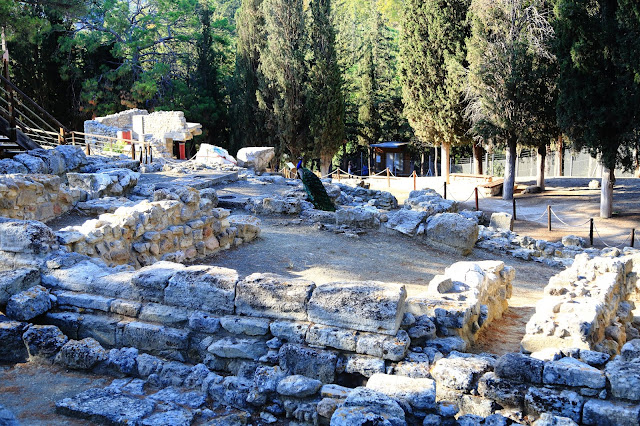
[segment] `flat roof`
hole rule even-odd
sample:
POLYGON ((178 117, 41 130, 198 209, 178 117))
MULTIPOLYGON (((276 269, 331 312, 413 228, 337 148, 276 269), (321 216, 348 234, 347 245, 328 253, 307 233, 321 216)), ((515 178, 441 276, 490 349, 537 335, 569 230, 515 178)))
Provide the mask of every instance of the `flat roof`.
POLYGON ((388 141, 390 142, 385 142, 371 145, 372 147, 383 148, 398 148, 400 147, 408 144, 408 142, 402 142, 388 141))

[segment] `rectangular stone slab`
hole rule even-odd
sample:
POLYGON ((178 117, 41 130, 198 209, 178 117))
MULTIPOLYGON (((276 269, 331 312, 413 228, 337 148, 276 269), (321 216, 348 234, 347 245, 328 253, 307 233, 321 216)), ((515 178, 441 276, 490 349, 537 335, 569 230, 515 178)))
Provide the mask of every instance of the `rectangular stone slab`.
POLYGON ((238 283, 235 304, 238 314, 279 319, 287 319, 305 321, 307 318, 306 307, 315 285, 313 282, 300 279, 290 279, 272 274, 261 274, 257 273, 249 276, 242 281, 238 283))
POLYGON ((399 328, 404 312, 405 302, 407 295, 404 285, 375 282, 335 282, 318 286, 314 291, 308 305, 307 312, 310 321, 315 323, 391 335, 395 335, 399 328))
POLYGON ((234 300, 236 285, 238 278, 237 271, 225 268, 208 266, 193 266, 176 272, 170 279, 164 293, 165 304, 206 311, 221 315, 234 313, 234 300))

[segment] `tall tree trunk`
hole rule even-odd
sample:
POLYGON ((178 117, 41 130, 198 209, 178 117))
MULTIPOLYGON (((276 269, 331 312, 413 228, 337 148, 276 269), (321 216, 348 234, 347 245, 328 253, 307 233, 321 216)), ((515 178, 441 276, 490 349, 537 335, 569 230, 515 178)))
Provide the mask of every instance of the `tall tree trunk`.
POLYGON ((561 133, 558 137, 557 145, 556 160, 556 171, 555 175, 558 177, 563 176, 563 151, 564 147, 563 140, 563 136, 561 133))
POLYGON ((516 156, 517 158, 516 150, 517 144, 515 139, 508 141, 506 154, 505 165, 505 174, 503 186, 503 200, 509 200, 513 199, 515 182, 515 178, 516 156))
POLYGON ((613 169, 609 169, 606 165, 603 165, 603 168, 601 184, 600 216, 602 218, 608 218, 612 217, 613 201, 613 188, 615 180, 614 171, 613 169))
POLYGON ((483 175, 483 160, 484 150, 482 146, 478 144, 473 143, 472 147, 473 147, 474 170, 474 174, 483 175))
POLYGON ((450 153, 451 143, 442 143, 441 149, 442 153, 441 164, 441 173, 446 183, 449 184, 450 164, 450 153))
POLYGON ((333 154, 326 152, 322 152, 320 156, 320 167, 321 175, 324 176, 328 174, 332 162, 333 154))
POLYGON ((537 148, 537 167, 536 176, 537 186, 544 190, 545 188, 545 164, 547 148, 545 144, 537 148))
POLYGON ((434 176, 437 177, 439 176, 438 169, 438 150, 436 146, 434 149, 434 171, 434 176))
POLYGON ((423 150, 421 153, 421 160, 420 165, 421 163, 420 172, 420 176, 424 176, 426 172, 425 171, 425 154, 423 150))

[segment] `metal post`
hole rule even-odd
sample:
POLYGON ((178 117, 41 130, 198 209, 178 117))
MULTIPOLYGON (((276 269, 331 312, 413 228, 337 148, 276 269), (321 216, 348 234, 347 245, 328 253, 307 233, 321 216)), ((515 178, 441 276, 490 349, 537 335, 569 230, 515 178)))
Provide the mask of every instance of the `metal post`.
POLYGON ((447 197, 447 184, 445 180, 444 185, 444 192, 443 196, 444 194, 443 198, 446 199, 447 197))
POLYGON ((594 234, 594 219, 592 218, 590 218, 590 229, 589 233, 590 245, 593 246, 594 234))
MULTIPOLYGON (((479 211, 478 194, 478 188, 476 185, 475 190, 475 203, 476 211, 479 211)), ((514 217, 515 219, 515 214, 514 217)))
POLYGON ((634 248, 635 236, 635 228, 632 228, 631 233, 631 238, 630 247, 634 248))
POLYGON ((549 204, 547 207, 547 211, 548 221, 547 219, 548 225, 548 231, 551 231, 551 207, 549 204))
POLYGON ((512 214, 514 222, 516 219, 517 221, 516 208, 516 201, 515 196, 512 200, 512 214))

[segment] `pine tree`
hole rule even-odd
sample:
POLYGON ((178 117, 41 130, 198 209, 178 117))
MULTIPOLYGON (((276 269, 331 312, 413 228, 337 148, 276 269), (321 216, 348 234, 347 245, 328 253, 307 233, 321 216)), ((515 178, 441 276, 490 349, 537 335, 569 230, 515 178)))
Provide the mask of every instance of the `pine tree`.
POLYGON ((468 132, 470 126, 464 115, 465 103, 464 99, 466 54, 465 39, 470 35, 467 15, 471 0, 409 0, 405 3, 403 33, 400 52, 401 60, 401 74, 405 107, 404 111, 418 139, 424 143, 442 146, 442 174, 448 181, 449 163, 449 155, 451 144, 470 143, 468 132))
POLYGON ((557 53, 560 66, 558 117, 560 125, 566 134, 574 141, 578 148, 587 148, 593 156, 600 156, 603 167, 601 191, 600 216, 607 218, 612 216, 613 200, 613 171, 617 163, 629 167, 630 149, 637 143, 640 126, 640 52, 640 4, 635 0, 593 0, 589 2, 570 0, 558 0, 556 5, 557 53))
POLYGON ((554 81, 547 72, 549 62, 553 60, 549 45, 554 33, 544 14, 544 3, 540 0, 473 0, 471 9, 472 23, 472 35, 467 44, 469 65, 468 86, 470 103, 468 110, 476 134, 507 147, 503 199, 512 199, 515 179, 516 148, 518 144, 528 145, 532 142, 551 139, 548 106, 552 102, 554 81))
POLYGON ((314 158, 321 158, 321 174, 327 174, 333 157, 342 144, 345 137, 344 116, 345 108, 342 87, 342 77, 337 58, 335 47, 335 33, 331 20, 331 0, 311 0, 311 14, 312 18, 310 31, 311 57, 309 89, 307 98, 310 123, 310 134, 313 144, 311 148, 314 158))
POLYGON ((305 60, 306 42, 305 14, 302 0, 263 0, 262 11, 265 21, 266 42, 260 50, 260 61, 259 70, 263 77, 258 89, 258 105, 267 115, 267 123, 277 136, 276 154, 278 158, 285 152, 294 159, 304 152, 308 135, 308 119, 305 106, 305 87, 307 80, 307 68, 305 60))

